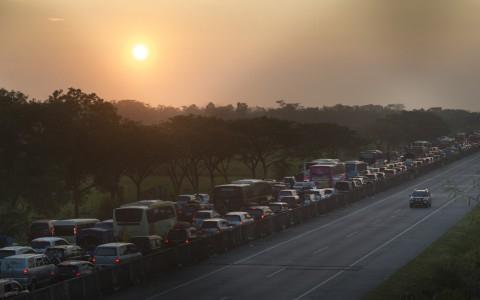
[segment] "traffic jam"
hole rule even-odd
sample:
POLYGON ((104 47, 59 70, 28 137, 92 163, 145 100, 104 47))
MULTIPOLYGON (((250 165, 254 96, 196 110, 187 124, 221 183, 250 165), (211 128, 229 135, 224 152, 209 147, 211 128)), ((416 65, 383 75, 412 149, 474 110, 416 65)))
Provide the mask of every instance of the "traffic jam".
MULTIPOLYGON (((205 193, 177 195, 175 201, 143 200, 121 205, 113 210, 112 219, 106 220, 91 218, 56 220, 36 220, 31 223, 29 237, 30 243, 24 245, 12 244, 0 249, 0 299, 62 299, 62 295, 68 295, 69 299, 90 299, 111 293, 146 280, 154 273, 168 271, 183 266, 197 263, 215 254, 220 254, 252 241, 301 223, 308 219, 321 216, 335 209, 378 193, 477 151, 480 146, 480 131, 469 134, 460 133, 452 137, 443 137, 435 141, 415 141, 399 153, 390 153, 386 155, 379 150, 370 150, 359 153, 358 160, 347 161, 331 158, 321 158, 304 162, 298 174, 277 180, 263 179, 239 179, 227 184, 217 185, 210 194, 205 193)), ((413 190, 410 199, 405 199, 405 204, 412 208, 420 207, 429 208, 432 202, 428 188, 413 190)))

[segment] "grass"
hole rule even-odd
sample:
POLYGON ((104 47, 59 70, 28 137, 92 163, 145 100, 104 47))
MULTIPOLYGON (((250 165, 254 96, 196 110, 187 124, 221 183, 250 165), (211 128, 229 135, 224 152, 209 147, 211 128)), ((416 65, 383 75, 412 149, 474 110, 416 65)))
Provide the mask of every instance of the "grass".
POLYGON ((392 275, 378 287, 370 292, 364 299, 368 300, 403 299, 434 299, 438 300, 445 299, 480 299, 480 206, 477 206, 458 223, 445 234, 426 249, 416 258, 392 275))

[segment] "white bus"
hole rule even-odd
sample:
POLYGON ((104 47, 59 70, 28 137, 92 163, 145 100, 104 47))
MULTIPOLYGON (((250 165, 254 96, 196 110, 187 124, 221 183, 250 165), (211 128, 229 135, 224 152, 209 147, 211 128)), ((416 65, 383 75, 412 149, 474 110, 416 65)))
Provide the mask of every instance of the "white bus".
POLYGON ((77 234, 79 233, 81 229, 90 228, 94 227, 99 221, 98 219, 67 219, 63 220, 57 220, 53 222, 54 232, 55 236, 60 237, 65 239, 72 244, 76 243, 77 234))
POLYGON ((143 236, 154 235, 165 236, 169 230, 173 228, 177 220, 175 204, 174 202, 158 200, 143 200, 141 201, 125 204, 113 210, 113 214, 114 236, 121 241, 127 241, 131 238, 137 236, 143 236))

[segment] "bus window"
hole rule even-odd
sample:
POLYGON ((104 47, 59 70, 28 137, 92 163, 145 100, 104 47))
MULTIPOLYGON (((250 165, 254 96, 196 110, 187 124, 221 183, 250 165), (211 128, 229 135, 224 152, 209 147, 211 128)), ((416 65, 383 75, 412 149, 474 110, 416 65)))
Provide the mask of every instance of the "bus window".
POLYGON ((158 208, 152 208, 147 210, 147 219, 149 223, 153 223, 159 221, 168 219, 176 217, 172 207, 160 207, 158 208))
POLYGON ((141 222, 143 211, 143 209, 139 208, 120 208, 115 210, 115 218, 117 223, 121 225, 124 224, 138 224, 141 222))

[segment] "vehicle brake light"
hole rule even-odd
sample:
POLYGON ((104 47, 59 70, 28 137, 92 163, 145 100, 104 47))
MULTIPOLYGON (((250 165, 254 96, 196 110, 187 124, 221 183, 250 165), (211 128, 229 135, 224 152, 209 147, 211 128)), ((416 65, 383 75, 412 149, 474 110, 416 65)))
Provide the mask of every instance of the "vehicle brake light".
POLYGON ((189 238, 188 240, 187 238, 185 241, 185 244, 189 244, 190 242, 189 238))
POLYGON ((74 226, 73 231, 73 235, 76 236, 77 234, 77 226, 74 226))
POLYGON ((168 244, 169 243, 171 242, 167 239, 163 241, 165 242, 164 243, 168 244))
POLYGON ((29 274, 29 269, 28 268, 24 268, 23 270, 23 274, 26 274, 24 275, 29 274))
POLYGON ((117 257, 114 259, 114 263, 116 264, 120 264, 121 261, 119 257, 117 257))
POLYGON ((53 271, 51 271, 50 274, 51 276, 55 276, 55 272, 53 271))
POLYGON ((94 255, 91 259, 91 262, 95 264, 96 262, 96 258, 94 255))
POLYGON ((82 276, 81 275, 81 273, 77 271, 76 273, 75 271, 75 276, 78 277, 82 276))

